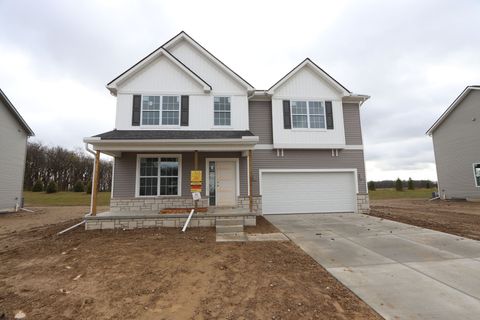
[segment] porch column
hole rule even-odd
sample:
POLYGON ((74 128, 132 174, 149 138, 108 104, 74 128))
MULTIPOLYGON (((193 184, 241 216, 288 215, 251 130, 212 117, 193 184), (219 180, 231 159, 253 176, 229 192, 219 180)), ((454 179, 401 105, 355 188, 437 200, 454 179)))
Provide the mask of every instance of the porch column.
POLYGON ((253 199, 252 195, 253 189, 252 191, 253 183, 253 158, 253 150, 249 150, 248 157, 248 167, 249 171, 248 175, 249 179, 249 210, 251 214, 253 211, 253 199))
POLYGON ((91 205, 91 209, 90 211, 92 216, 96 216, 97 210, 97 197, 98 183, 99 177, 100 157, 100 151, 97 150, 95 155, 94 166, 94 170, 92 182, 92 186, 91 205))

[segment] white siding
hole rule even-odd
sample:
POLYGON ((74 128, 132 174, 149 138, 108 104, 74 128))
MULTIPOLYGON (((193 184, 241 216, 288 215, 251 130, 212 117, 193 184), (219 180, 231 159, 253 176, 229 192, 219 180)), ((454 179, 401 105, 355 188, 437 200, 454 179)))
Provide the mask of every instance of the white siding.
POLYGON ((276 89, 272 98, 272 110, 273 140, 275 148, 330 148, 335 147, 342 148, 345 144, 345 136, 342 99, 342 95, 325 80, 318 75, 307 65, 301 69, 278 88, 276 89), (332 107, 334 123, 334 130, 308 129, 284 129, 282 100, 296 100, 306 100, 332 101, 332 107))
POLYGON ((185 41, 182 41, 169 50, 184 64, 212 86, 212 92, 205 94, 201 85, 177 66, 166 58, 162 56, 120 85, 117 96, 116 129, 121 130, 155 129, 178 130, 208 130, 212 129, 235 130, 249 130, 247 90, 241 86, 200 52, 185 41), (167 127, 158 126, 156 127, 131 126, 133 94, 156 95, 190 95, 189 126, 167 127), (231 96, 231 127, 213 127, 213 102, 214 96, 231 96))
POLYGON ((335 89, 331 85, 312 70, 310 66, 306 65, 291 77, 274 92, 274 97, 281 98, 287 97, 292 98, 312 98, 335 99, 340 99, 341 97, 340 93, 335 89))
POLYGON ((209 58, 185 40, 181 40, 169 49, 169 51, 203 79, 212 86, 213 94, 225 94, 246 95, 246 89, 243 87, 229 75, 212 62, 209 58))
POLYGON ((25 132, 18 122, 4 105, 0 101, 0 191, 0 210, 12 210, 16 204, 20 202, 22 195, 24 173, 26 152, 26 146, 27 136, 25 132))
POLYGON ((332 107, 334 123, 334 130, 310 129, 284 129, 283 116, 283 107, 281 99, 272 99, 272 114, 273 136, 274 148, 298 148, 302 149, 309 148, 331 148, 335 146, 339 148, 345 145, 345 136, 342 101, 332 100, 332 107))
MULTIPOLYGON (((156 129, 177 130, 208 130, 212 129, 233 130, 248 130, 249 126, 248 115, 248 105, 247 96, 231 96, 231 126, 227 127, 215 127, 213 123, 214 103, 214 99, 213 95, 191 95, 189 103, 189 126, 180 126, 172 128, 172 126, 164 127, 160 126, 152 128, 152 126, 144 127, 131 125, 133 94, 117 94, 117 109, 116 128, 120 130, 156 129)), ((143 93, 139 90, 138 94, 143 93)))
POLYGON ((171 93, 169 94, 180 93, 190 94, 193 93, 203 93, 202 85, 173 63, 163 56, 161 56, 129 78, 119 85, 118 92, 123 93, 135 93, 139 92, 148 93, 171 93))

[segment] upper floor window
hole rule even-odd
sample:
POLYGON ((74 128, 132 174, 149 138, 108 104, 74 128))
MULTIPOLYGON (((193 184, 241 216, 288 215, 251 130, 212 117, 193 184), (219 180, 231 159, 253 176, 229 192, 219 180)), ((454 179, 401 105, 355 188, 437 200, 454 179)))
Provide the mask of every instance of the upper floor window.
POLYGON ((180 96, 143 96, 142 101, 142 125, 159 125, 160 123, 163 125, 179 125, 180 101, 180 96))
POLYGON ((292 128, 304 128, 325 129, 325 108, 322 102, 318 101, 292 101, 291 104, 292 128))
POLYGON ((231 124, 231 110, 230 97, 214 97, 214 125, 217 126, 230 126, 231 124))

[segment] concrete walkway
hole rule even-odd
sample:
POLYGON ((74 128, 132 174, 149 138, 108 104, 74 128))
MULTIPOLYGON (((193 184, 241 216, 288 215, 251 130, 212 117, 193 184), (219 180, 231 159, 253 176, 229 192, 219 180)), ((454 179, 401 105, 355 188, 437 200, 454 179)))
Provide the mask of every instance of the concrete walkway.
POLYGON ((301 215, 270 215, 265 217, 320 264, 386 319, 480 319, 480 242, 444 233, 360 214, 305 214, 301 215))

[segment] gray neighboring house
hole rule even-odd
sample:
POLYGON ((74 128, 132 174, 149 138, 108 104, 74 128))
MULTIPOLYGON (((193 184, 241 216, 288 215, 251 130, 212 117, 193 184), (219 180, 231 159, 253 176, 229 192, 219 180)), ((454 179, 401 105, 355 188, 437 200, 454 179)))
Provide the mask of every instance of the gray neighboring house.
POLYGON ((33 132, 4 93, 0 88, 0 211, 15 211, 22 203, 22 198, 24 175, 26 155, 26 146, 28 137, 33 136, 33 132))
POLYGON ((438 187, 439 193, 442 199, 457 199, 480 200, 480 86, 468 86, 454 101, 427 132, 433 139, 435 157, 438 180, 438 187))
POLYGON ((219 60, 186 33, 181 32, 106 85, 117 101, 115 129, 83 139, 93 150, 115 157, 110 212, 133 217, 153 213, 165 208, 182 208, 194 206, 190 189, 190 171, 196 168, 202 170, 203 182, 199 206, 214 210, 218 207, 232 208, 258 214, 345 212, 364 212, 369 209, 360 118, 360 107, 370 96, 352 93, 308 58, 303 61, 267 90, 258 90, 219 60))

